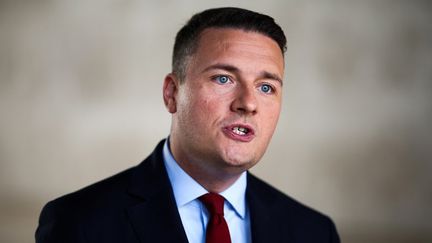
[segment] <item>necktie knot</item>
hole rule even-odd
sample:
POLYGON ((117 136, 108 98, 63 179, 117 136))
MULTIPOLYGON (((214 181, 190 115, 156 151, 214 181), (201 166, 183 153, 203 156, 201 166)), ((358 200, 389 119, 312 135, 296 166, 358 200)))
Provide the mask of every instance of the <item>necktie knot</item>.
POLYGON ((218 194, 214 193, 207 193, 199 198, 203 203, 206 207, 209 212, 213 215, 213 214, 224 215, 224 210, 223 212, 224 206, 224 198, 218 194))

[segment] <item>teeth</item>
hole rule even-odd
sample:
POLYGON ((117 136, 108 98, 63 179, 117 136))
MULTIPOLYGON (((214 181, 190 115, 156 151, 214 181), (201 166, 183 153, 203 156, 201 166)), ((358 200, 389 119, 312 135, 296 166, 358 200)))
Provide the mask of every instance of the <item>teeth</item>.
POLYGON ((233 132, 239 135, 246 135, 246 134, 248 131, 248 129, 243 127, 234 127, 232 130, 233 132))

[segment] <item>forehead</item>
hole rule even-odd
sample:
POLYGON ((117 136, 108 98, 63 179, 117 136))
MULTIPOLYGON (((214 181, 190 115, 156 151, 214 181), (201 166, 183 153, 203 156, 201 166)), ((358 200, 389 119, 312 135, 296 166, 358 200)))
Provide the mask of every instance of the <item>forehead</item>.
POLYGON ((200 34, 197 43, 197 48, 216 42, 226 40, 241 42, 246 42, 255 43, 259 45, 264 48, 277 49, 283 57, 283 53, 280 48, 277 42, 264 34, 259 32, 227 27, 212 27, 203 30, 200 34))
POLYGON ((284 65, 284 58, 279 46, 273 39, 257 32, 231 28, 208 28, 201 33, 193 58, 195 60, 195 64, 199 65, 210 64, 209 62, 227 62, 235 64, 236 61, 241 61, 248 60, 249 67, 254 64, 260 66, 275 66, 273 67, 279 70, 272 70, 283 73, 284 65))

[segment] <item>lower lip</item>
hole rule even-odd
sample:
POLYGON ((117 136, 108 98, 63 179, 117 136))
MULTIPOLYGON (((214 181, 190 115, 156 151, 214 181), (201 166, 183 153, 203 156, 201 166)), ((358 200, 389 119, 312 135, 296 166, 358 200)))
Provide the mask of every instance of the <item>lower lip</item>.
POLYGON ((250 133, 249 133, 245 135, 241 135, 234 133, 231 129, 225 128, 224 127, 223 131, 225 135, 231 139, 235 140, 236 141, 245 142, 249 142, 255 137, 254 134, 250 133))

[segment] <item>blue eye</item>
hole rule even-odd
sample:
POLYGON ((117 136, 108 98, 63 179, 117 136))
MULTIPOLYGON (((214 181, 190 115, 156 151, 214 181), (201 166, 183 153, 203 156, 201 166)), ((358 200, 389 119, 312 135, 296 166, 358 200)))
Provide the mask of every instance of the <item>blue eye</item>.
POLYGON ((273 89, 270 85, 264 84, 260 87, 260 90, 265 93, 270 93, 274 90, 273 89))
POLYGON ((229 77, 227 76, 218 76, 215 78, 217 82, 221 84, 225 84, 225 83, 229 82, 229 77))

